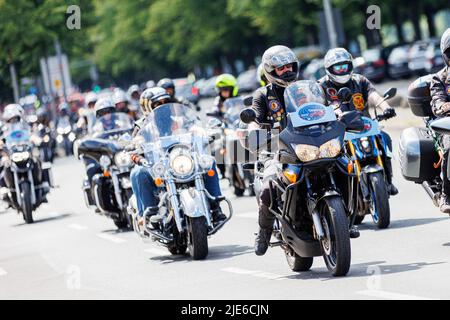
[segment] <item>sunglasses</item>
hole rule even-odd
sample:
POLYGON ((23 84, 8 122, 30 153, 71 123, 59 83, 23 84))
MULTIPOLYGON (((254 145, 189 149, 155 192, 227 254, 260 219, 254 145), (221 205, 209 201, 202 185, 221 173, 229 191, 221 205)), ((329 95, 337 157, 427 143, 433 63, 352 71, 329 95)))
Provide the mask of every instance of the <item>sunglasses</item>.
POLYGON ((348 73, 348 72, 350 68, 348 63, 344 64, 340 64, 332 66, 333 72, 336 74, 343 74, 348 73))

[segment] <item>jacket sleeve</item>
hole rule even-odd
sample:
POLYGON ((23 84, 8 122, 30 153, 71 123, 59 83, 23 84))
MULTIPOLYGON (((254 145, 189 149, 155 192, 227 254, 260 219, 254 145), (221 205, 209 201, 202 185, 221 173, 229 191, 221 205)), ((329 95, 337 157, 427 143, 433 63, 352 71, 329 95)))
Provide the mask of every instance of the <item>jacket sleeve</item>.
POLYGON ((434 75, 432 78, 430 86, 431 101, 431 105, 433 113, 437 116, 442 116, 446 111, 441 109, 444 104, 449 101, 449 97, 447 94, 444 82, 446 80, 447 74, 444 69, 434 75))
POLYGON ((264 92, 260 89, 258 89, 255 93, 253 97, 252 106, 251 108, 255 111, 256 115, 256 120, 259 122, 267 122, 267 108, 265 96, 264 92))

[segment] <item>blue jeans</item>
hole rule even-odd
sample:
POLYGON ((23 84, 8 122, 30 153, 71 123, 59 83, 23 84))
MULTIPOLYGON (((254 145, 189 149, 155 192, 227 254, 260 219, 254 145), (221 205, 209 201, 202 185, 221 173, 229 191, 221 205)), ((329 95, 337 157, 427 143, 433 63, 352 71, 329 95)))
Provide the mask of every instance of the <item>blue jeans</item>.
MULTIPOLYGON (((138 212, 141 217, 147 207, 153 207, 158 205, 157 192, 157 187, 154 182, 148 169, 142 166, 136 165, 132 170, 130 176, 132 187, 133 193, 135 194, 138 208, 138 212)), ((213 177, 206 175, 204 176, 205 186, 206 190, 214 197, 218 197, 222 195, 220 190, 219 179, 217 171, 215 164, 214 165, 214 169, 215 173, 213 177)))

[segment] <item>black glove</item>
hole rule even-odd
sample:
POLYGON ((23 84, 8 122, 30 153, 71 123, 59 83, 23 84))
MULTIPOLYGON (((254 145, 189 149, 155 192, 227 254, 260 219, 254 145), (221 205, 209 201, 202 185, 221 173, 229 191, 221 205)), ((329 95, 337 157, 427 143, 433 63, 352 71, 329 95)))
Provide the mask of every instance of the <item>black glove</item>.
POLYGON ((388 119, 396 116, 396 113, 394 108, 390 107, 385 110, 384 109, 383 116, 386 119, 388 119))

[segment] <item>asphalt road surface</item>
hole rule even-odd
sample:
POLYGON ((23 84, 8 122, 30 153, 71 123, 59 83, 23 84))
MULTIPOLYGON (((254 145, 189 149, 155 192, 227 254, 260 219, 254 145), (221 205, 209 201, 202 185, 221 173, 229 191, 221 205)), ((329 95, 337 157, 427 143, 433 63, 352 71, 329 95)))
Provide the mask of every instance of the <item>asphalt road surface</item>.
MULTIPOLYGON (((205 261, 194 261, 188 256, 171 256, 165 248, 152 243, 144 243, 134 232, 119 232, 109 218, 98 215, 85 207, 81 189, 84 166, 74 158, 57 159, 54 168, 54 176, 59 187, 51 192, 48 203, 36 210, 34 224, 26 225, 20 215, 10 209, 0 212, 0 299, 275 299, 449 299, 450 293, 450 220, 435 207, 420 186, 402 179, 396 159, 395 162, 395 182, 401 192, 391 200, 392 221, 389 230, 377 230, 368 216, 361 226, 361 238, 352 240, 352 265, 347 277, 333 278, 329 274, 321 257, 315 259, 311 271, 299 273, 290 271, 281 248, 271 248, 265 256, 257 257, 253 251, 254 233, 257 229, 257 208, 255 199, 249 197, 235 198, 224 180, 222 184, 225 192, 232 200, 236 216, 223 229, 209 239, 210 253, 205 261)), ((400 116, 387 125, 387 130, 394 139, 394 154, 397 158, 398 139, 403 126, 418 121, 411 117, 408 110, 399 110, 400 116)))

